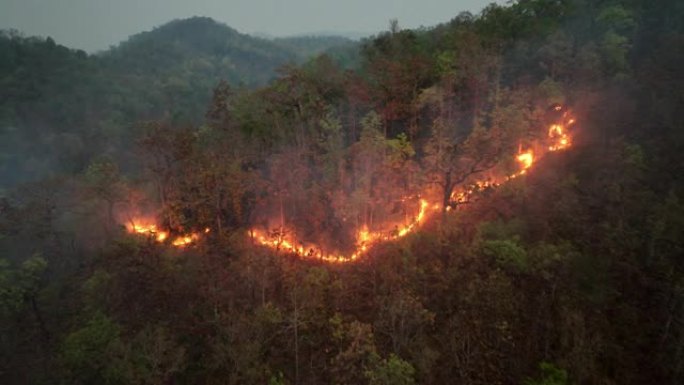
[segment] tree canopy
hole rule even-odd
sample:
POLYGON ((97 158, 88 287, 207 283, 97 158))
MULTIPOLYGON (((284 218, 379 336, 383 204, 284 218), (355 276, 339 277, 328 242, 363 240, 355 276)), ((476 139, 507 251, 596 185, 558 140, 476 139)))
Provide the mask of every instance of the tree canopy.
POLYGON ((683 120, 684 9, 678 0, 519 0, 506 5, 490 5, 477 15, 465 13, 434 27, 407 31, 395 20, 386 33, 327 51, 338 39, 270 41, 252 38, 204 17, 172 22, 96 55, 70 50, 48 40, 4 31, 0 40, 0 383, 374 384, 680 384, 684 379, 684 205, 683 120), (317 256, 357 253, 345 263, 317 256))

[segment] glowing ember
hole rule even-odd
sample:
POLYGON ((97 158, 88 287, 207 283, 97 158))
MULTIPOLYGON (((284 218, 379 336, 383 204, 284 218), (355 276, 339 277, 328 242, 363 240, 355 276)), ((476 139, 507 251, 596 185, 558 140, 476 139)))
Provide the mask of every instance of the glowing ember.
MULTIPOLYGON (((421 199, 418 214, 407 224, 395 225, 392 230, 386 231, 370 231, 367 226, 363 226, 357 233, 356 238, 355 249, 351 254, 347 255, 335 252, 326 252, 319 246, 312 244, 304 244, 300 242, 293 236, 288 236, 289 232, 281 230, 272 232, 269 236, 266 233, 256 229, 251 230, 248 234, 259 244, 275 250, 293 254, 301 258, 322 260, 320 261, 335 263, 342 263, 356 260, 365 253, 374 245, 378 243, 390 241, 403 237, 415 230, 418 226, 424 222, 427 213, 430 208, 429 202, 425 199, 421 199)), ((433 205, 432 208, 438 210, 440 205, 433 205)))
MULTIPOLYGON (((470 197, 477 192, 490 188, 494 188, 499 186, 504 182, 508 180, 513 179, 525 174, 532 165, 534 161, 534 154, 532 150, 528 150, 527 152, 520 153, 515 157, 520 166, 520 170, 503 178, 499 181, 488 180, 476 181, 460 191, 453 191, 450 198, 454 205, 462 204, 468 202, 470 197)), ((450 211, 452 206, 447 206, 445 211, 450 211)))
POLYGON ((172 245, 178 247, 184 247, 193 243, 199 240, 199 235, 195 233, 192 233, 192 234, 180 236, 173 240, 172 245))
MULTIPOLYGON (((514 179, 525 174, 535 161, 535 154, 531 149, 524 152, 519 151, 516 159, 520 166, 519 171, 507 176, 501 180, 497 181, 485 180, 487 181, 477 181, 460 191, 454 191, 451 196, 451 201, 456 205, 467 202, 474 193, 485 188, 496 187, 508 180, 514 179)), ((548 129, 547 140, 548 145, 547 150, 552 151, 564 150, 571 146, 571 139, 566 129, 575 123, 575 119, 569 116, 569 112, 565 111, 562 115, 561 121, 551 124, 548 129)), ((559 105, 554 105, 553 110, 559 112, 563 110, 563 106, 559 105)), ((450 211, 451 207, 446 207, 446 211, 450 211)))
MULTIPOLYGON (((125 225, 129 233, 146 236, 160 243, 164 243, 169 237, 170 233, 167 231, 158 230, 157 224, 149 224, 150 220, 134 219, 125 225)), ((200 238, 199 234, 195 233, 178 235, 170 244, 177 247, 183 247, 197 242, 200 238)), ((205 228, 204 233, 209 233, 211 229, 205 228)))
POLYGON ((571 141, 569 136, 567 132, 567 128, 575 123, 575 119, 568 116, 567 110, 563 115, 562 121, 557 123, 550 126, 548 132, 548 136, 550 143, 548 150, 551 151, 555 151, 562 150, 567 148, 571 146, 571 141))
POLYGON ((162 242, 168 238, 168 232, 158 230, 156 224, 148 224, 138 223, 132 220, 126 227, 130 233, 134 233, 148 236, 155 239, 158 242, 162 242))
POLYGON ((519 154, 516 158, 517 161, 521 163, 522 167, 522 171, 524 171, 531 167, 533 162, 534 158, 533 152, 531 150, 524 153, 519 154))

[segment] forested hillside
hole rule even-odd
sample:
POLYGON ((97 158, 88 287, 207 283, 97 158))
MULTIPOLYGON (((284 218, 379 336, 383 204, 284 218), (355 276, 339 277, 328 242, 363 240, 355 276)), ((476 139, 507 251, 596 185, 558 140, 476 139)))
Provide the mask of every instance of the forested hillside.
MULTIPOLYGON (((139 384, 679 384, 684 382, 684 171, 684 97, 684 7, 678 0, 519 0, 505 6, 491 5, 475 16, 464 12, 441 26, 409 31, 393 20, 387 32, 361 42, 355 66, 324 54, 283 68, 265 85, 249 88, 223 68, 266 68, 294 53, 271 41, 244 45, 235 30, 215 39, 213 23, 205 19, 177 22, 137 36, 101 55, 88 56, 43 40, 4 35, 0 46, 2 73, 2 174, 12 182, 0 196, 0 377, 1 383, 139 384), (184 87, 183 82, 213 83, 206 101, 184 87), (201 59, 204 52, 218 52, 214 59, 201 59)), ((298 52, 309 52, 316 44, 303 44, 298 52)))
POLYGON ((308 60, 317 54, 340 45, 345 47, 345 55, 337 55, 348 63, 354 61, 354 50, 346 40, 327 37, 283 40, 279 42, 250 37, 208 18, 195 17, 170 22, 151 31, 138 34, 116 46, 95 55, 90 55, 58 45, 50 38, 25 37, 17 32, 0 32, 0 138, 0 155, 4 161, 0 165, 0 188, 8 187, 19 181, 32 181, 53 175, 83 171, 95 155, 105 153, 117 157, 124 164, 129 163, 127 151, 137 135, 135 126, 141 121, 162 119, 179 124, 200 124, 211 97, 211 91, 221 79, 227 81, 236 88, 252 89, 265 84, 276 77, 279 68, 308 60))

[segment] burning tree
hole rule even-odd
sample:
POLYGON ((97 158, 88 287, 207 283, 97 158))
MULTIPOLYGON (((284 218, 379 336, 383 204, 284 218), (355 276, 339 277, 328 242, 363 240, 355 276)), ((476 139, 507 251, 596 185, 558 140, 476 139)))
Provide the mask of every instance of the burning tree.
POLYGON ((501 133, 496 131, 477 127, 464 139, 456 137, 444 122, 438 119, 433 124, 433 133, 426 146, 426 153, 425 162, 430 182, 436 184, 439 188, 441 199, 441 208, 444 213, 451 204, 451 198, 456 186, 463 184, 472 176, 488 170, 496 166, 502 152, 501 133))

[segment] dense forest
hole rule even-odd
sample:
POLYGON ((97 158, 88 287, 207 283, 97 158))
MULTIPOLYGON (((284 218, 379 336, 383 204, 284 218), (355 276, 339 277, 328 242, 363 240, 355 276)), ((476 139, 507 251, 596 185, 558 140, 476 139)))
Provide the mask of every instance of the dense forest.
POLYGON ((476 15, 462 13, 443 25, 408 31, 392 19, 386 32, 357 43, 335 38, 256 39, 205 18, 177 20, 93 56, 61 46, 52 40, 5 32, 0 37, 0 381, 4 384, 588 384, 680 384, 684 382, 684 76, 684 3, 678 0, 517 0, 505 6, 492 4, 476 15))
POLYGON ((83 170, 94 156, 104 153, 117 157, 122 165, 130 165, 131 158, 127 152, 136 139, 135 126, 142 121, 161 119, 179 125, 198 125, 202 123, 214 87, 223 79, 237 89, 254 89, 277 77, 280 67, 304 62, 310 57, 329 50, 336 63, 345 68, 355 66, 358 60, 352 42, 341 38, 319 37, 278 39, 274 42, 241 34, 229 27, 207 18, 197 17, 170 22, 151 31, 135 35, 123 43, 95 55, 90 55, 58 45, 50 38, 25 37, 17 31, 0 31, 0 135, 1 139, 0 188, 11 186, 17 183, 37 180, 57 174, 72 174, 83 170))

